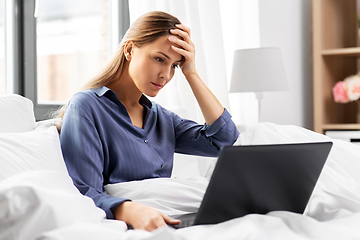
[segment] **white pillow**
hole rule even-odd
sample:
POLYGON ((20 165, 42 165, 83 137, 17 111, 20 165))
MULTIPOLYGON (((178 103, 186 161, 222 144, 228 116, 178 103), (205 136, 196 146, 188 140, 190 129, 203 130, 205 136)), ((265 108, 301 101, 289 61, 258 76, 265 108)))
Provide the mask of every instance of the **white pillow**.
POLYGON ((67 170, 62 155, 58 133, 55 126, 52 126, 46 129, 36 129, 30 132, 18 133, 4 133, 0 134, 0 161, 1 165, 0 170, 0 180, 2 180, 13 175, 23 172, 38 170, 51 170, 63 172, 67 174, 67 170))
POLYGON ((33 110, 33 105, 32 101, 19 95, 14 94, 10 95, 0 95, 0 133, 21 132, 32 131, 35 127, 36 122, 33 110))
POLYGON ((60 228, 71 226, 75 224, 94 223, 101 223, 105 218, 105 212, 96 206, 91 198, 84 196, 77 190, 68 174, 57 171, 47 171, 35 171, 27 172, 15 175, 4 180, 0 181, 0 239, 35 240, 42 233, 60 228))
POLYGON ((86 222, 101 222, 105 217, 105 212, 96 206, 91 198, 83 196, 73 184, 72 180, 68 174, 61 152, 59 137, 57 130, 55 126, 46 127, 40 127, 28 132, 18 133, 0 133, 0 239, 34 239, 43 232, 86 222))

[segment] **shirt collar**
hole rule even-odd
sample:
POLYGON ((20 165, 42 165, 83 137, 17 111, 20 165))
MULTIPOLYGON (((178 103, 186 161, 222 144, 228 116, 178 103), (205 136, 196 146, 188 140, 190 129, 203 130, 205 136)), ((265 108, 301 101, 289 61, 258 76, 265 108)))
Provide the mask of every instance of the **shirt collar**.
POLYGON ((110 89, 105 86, 101 86, 103 87, 96 88, 92 90, 100 97, 102 97, 106 92, 110 90, 111 91, 110 89))
MULTIPOLYGON (((96 88, 92 90, 100 97, 104 96, 105 93, 109 91, 113 92, 115 94, 112 90, 105 86, 101 86, 103 87, 96 88)), ((139 100, 139 103, 142 105, 149 107, 150 109, 152 108, 152 104, 150 100, 144 95, 143 94, 139 100)))
POLYGON ((143 94, 139 100, 139 103, 144 106, 147 106, 150 110, 152 107, 152 102, 144 95, 143 94))

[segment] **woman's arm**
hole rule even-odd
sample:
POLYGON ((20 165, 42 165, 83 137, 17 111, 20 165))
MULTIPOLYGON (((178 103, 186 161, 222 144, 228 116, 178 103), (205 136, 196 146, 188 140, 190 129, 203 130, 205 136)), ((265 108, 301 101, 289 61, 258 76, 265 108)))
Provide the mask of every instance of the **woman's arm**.
MULTIPOLYGON (((103 150, 95 127, 78 105, 69 103, 64 116, 60 137, 61 148, 68 171, 75 185, 83 195, 92 198, 97 207, 101 208, 106 212, 107 218, 114 218, 111 209, 117 206, 128 199, 121 199, 107 195, 103 188, 103 155, 103 150)), ((84 95, 77 94, 74 98, 81 99, 84 95)), ((85 97, 83 101, 89 101, 85 97)))
POLYGON ((176 220, 164 215, 153 209, 135 202, 130 201, 130 199, 114 197, 109 195, 105 192, 103 187, 104 183, 104 164, 103 147, 97 130, 87 111, 79 107, 92 101, 83 94, 77 94, 68 105, 64 117, 60 137, 61 145, 65 162, 69 173, 75 185, 81 193, 93 199, 96 205, 105 211, 107 218, 113 219, 122 220, 136 228, 144 229, 150 231, 167 224, 174 225, 179 224, 179 220, 176 220))
POLYGON ((178 29, 172 29, 171 32, 172 34, 180 36, 182 40, 177 37, 171 36, 169 37, 169 41, 178 45, 183 48, 179 48, 173 45, 172 48, 174 51, 184 56, 185 60, 181 67, 182 71, 186 78, 188 82, 199 105, 207 125, 210 125, 214 122, 221 116, 224 111, 224 108, 218 100, 208 88, 201 79, 198 74, 195 67, 195 47, 190 37, 190 29, 182 24, 176 25, 178 29))

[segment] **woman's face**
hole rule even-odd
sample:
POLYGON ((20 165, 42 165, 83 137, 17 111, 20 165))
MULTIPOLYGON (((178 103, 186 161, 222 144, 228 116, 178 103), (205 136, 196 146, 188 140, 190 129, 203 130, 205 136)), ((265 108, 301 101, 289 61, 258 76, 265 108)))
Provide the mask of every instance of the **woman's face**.
POLYGON ((175 72, 176 67, 180 65, 182 58, 182 56, 171 49, 171 45, 174 45, 168 39, 170 35, 160 37, 155 41, 140 48, 133 46, 131 50, 131 57, 129 65, 129 74, 137 88, 143 93, 151 97, 156 96, 161 89, 171 80, 175 72))

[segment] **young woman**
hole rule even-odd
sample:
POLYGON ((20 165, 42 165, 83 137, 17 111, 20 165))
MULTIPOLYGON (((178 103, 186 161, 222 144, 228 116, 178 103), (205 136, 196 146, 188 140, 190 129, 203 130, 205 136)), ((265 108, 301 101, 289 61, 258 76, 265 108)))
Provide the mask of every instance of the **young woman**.
POLYGON ((103 187, 108 184, 159 177, 171 177, 174 152, 216 157, 221 146, 234 144, 239 134, 229 114, 223 107, 198 76, 195 66, 195 48, 190 37, 190 30, 176 18, 166 13, 157 11, 145 14, 135 21, 124 37, 114 58, 105 69, 86 86, 84 90, 74 95, 67 105, 62 117, 62 123, 59 127, 62 151, 69 173, 80 192, 94 200, 95 204, 106 212, 107 218, 122 220, 136 228, 146 229, 150 231, 166 224, 179 224, 178 220, 170 218, 150 208, 127 199, 118 198, 107 195, 103 187), (145 95, 153 97, 171 80, 177 67, 181 69, 195 96, 203 114, 206 123, 202 125, 182 118, 148 99, 145 95))

